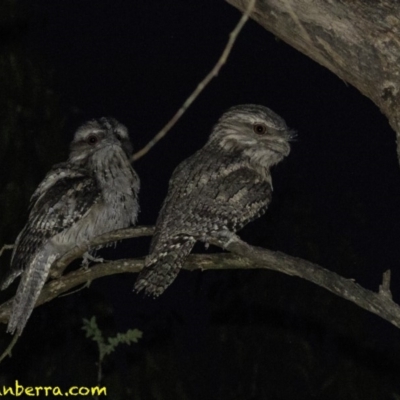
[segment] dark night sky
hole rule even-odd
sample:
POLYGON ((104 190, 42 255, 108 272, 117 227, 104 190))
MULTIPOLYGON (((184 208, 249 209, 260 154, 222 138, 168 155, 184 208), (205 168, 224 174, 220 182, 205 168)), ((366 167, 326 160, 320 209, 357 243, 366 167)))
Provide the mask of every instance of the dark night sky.
MULTIPOLYGON (((147 155, 134 165, 142 181, 140 224, 153 224, 166 192, 169 177, 176 166, 204 144, 216 119, 230 106, 243 103, 256 103, 266 105, 282 116, 290 127, 298 130, 298 140, 293 143, 291 155, 273 171, 274 191, 273 200, 267 215, 245 228, 240 235, 246 241, 310 260, 349 278, 354 278, 369 289, 376 290, 386 269, 392 269, 394 299, 400 302, 399 229, 400 172, 396 155, 395 136, 386 119, 369 99, 325 69, 276 38, 253 21, 249 21, 240 35, 227 64, 168 135, 147 155)), ((117 0, 51 2, 35 0, 30 2, 31 18, 26 39, 27 56, 43 60, 54 72, 54 90, 59 93, 67 117, 65 131, 69 140, 80 123, 92 117, 113 116, 128 126, 136 150, 145 145, 172 116, 217 60, 240 16, 238 11, 223 1, 208 1, 179 0, 162 2, 117 0)), ((254 292, 268 290, 267 276, 274 276, 269 272, 182 272, 176 282, 156 302, 131 293, 135 276, 105 278, 93 283, 89 292, 106 298, 114 309, 116 326, 119 331, 138 326, 152 338, 164 329, 174 336, 183 367, 188 364, 187 355, 203 351, 210 345, 206 338, 208 327, 213 318, 211 302, 229 298, 231 290, 236 290, 240 280, 259 281, 254 292), (179 323, 168 324, 177 314, 179 323)), ((360 318, 370 340, 379 343, 398 336, 396 329, 364 312, 360 318)), ((285 306, 298 312, 298 280, 284 276, 275 278, 285 306)), ((120 246, 123 256, 147 254, 148 239, 120 246)), ((250 307, 238 304, 240 318, 257 323, 258 319, 250 307)), ((71 302, 86 318, 87 295, 80 293, 71 302)), ((41 307, 32 318, 39 322, 46 312, 58 313, 57 301, 49 306, 41 307)), ((316 290, 315 296, 331 296, 316 290)), ((348 323, 343 312, 343 326, 348 323)), ((235 322, 235 315, 225 317, 235 322)))
MULTIPOLYGON (((275 197, 283 197, 285 202, 297 202, 299 197, 311 207, 309 217, 326 227, 327 254, 332 236, 348 230, 353 243, 363 251, 371 268, 360 267, 360 273, 368 275, 378 268, 396 268, 400 253, 396 247, 398 231, 396 218, 400 193, 397 182, 400 176, 395 149, 395 136, 384 117, 373 103, 331 73, 275 38, 251 20, 240 36, 226 66, 164 140, 135 166, 142 180, 140 224, 150 224, 154 222, 171 174, 177 164, 200 147, 206 140, 213 124, 222 112, 233 105, 243 103, 259 103, 268 106, 284 117, 289 125, 298 131, 298 139, 289 158, 274 173, 275 197)), ((83 120, 104 115, 112 115, 128 126, 136 149, 141 148, 169 119, 217 60, 240 14, 225 2, 180 1, 159 3, 152 2, 98 1, 95 8, 91 2, 69 1, 62 4, 36 0, 34 10, 36 24, 32 24, 28 38, 28 52, 44 59, 55 71, 55 89, 61 93, 68 115, 66 132, 72 138, 73 131, 83 120)), ((313 222, 302 220, 301 210, 297 212, 298 224, 313 222)), ((336 257, 334 252, 320 257, 336 257)), ((278 244, 284 251, 285 243, 278 244)), ((301 252, 301 243, 295 243, 301 252)))

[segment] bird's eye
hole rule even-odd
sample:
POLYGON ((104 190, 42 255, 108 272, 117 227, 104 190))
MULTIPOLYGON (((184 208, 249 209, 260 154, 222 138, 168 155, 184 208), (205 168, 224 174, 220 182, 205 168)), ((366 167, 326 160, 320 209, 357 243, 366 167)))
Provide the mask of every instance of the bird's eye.
POLYGON ((99 139, 96 135, 90 135, 87 140, 87 143, 91 145, 93 145, 97 143, 99 139))
POLYGON ((262 124, 257 123, 253 125, 253 130, 256 134, 260 135, 264 135, 267 131, 267 127, 263 124, 262 124))
POLYGON ((120 141, 122 140, 122 136, 118 133, 115 133, 115 137, 120 141))

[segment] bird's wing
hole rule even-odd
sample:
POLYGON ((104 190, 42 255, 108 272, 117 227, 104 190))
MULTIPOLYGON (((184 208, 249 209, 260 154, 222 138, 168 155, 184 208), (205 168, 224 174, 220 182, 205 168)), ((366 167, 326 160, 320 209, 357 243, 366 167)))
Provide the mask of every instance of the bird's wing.
POLYGON ((71 174, 65 173, 61 173, 57 170, 57 177, 52 177, 50 172, 39 186, 32 197, 32 204, 28 222, 20 233, 16 241, 11 262, 11 267, 2 280, 2 289, 6 288, 26 267, 38 249, 47 242, 50 238, 67 229, 87 214, 95 203, 99 200, 101 193, 97 186, 96 182, 93 178, 80 174, 75 171, 71 174))
POLYGON ((270 181, 260 176, 244 163, 226 163, 222 159, 220 165, 205 152, 200 151, 193 156, 183 162, 174 172, 170 182, 168 193, 161 209, 150 249, 150 254, 157 248, 165 247, 165 240, 171 241, 175 235, 185 235, 199 238, 213 231, 225 229, 235 232, 265 212, 272 196, 272 189, 270 181))
MULTIPOLYGON (((38 186, 35 191, 31 197, 29 207, 31 211, 38 203, 38 200, 46 194, 48 190, 56 184, 60 182, 60 180, 66 179, 68 180, 76 178, 81 178, 85 177, 84 171, 67 162, 63 162, 53 166, 38 186)), ((32 215, 32 211, 30 214, 32 215)))

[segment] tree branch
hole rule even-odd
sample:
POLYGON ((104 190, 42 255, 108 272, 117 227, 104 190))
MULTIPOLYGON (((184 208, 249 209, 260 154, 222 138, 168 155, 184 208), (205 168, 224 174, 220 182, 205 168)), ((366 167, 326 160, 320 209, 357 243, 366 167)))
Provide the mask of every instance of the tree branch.
POLYGON ((254 7, 256 0, 250 0, 242 16, 232 32, 230 33, 228 42, 225 47, 219 59, 212 69, 198 85, 192 93, 185 101, 181 107, 171 119, 154 137, 149 143, 131 157, 131 161, 133 162, 145 155, 155 144, 163 138, 176 123, 205 88, 213 78, 217 76, 221 68, 226 62, 236 40, 239 34, 249 17, 254 7))
POLYGON ((0 257, 1 257, 4 251, 8 250, 12 250, 14 247, 14 245, 9 245, 5 244, 5 246, 4 244, 0 250, 0 257))
POLYGON ((141 226, 133 228, 129 228, 118 230, 104 234, 95 238, 89 243, 82 246, 77 246, 68 252, 60 259, 56 263, 51 269, 50 276, 53 279, 59 278, 67 266, 76 259, 81 258, 83 254, 91 249, 100 248, 107 245, 110 245, 118 241, 125 239, 147 236, 152 236, 154 232, 154 227, 150 226, 141 226))
MULTIPOLYGON (((379 288, 379 292, 373 292, 366 289, 356 283, 353 279, 345 278, 331 271, 325 269, 316 264, 278 252, 274 252, 263 248, 251 246, 241 240, 236 235, 225 248, 231 252, 246 258, 252 262, 251 268, 264 268, 284 273, 288 275, 299 277, 326 289, 336 295, 352 302, 362 308, 375 314, 400 328, 400 306, 393 302, 389 287, 390 285, 390 271, 384 272, 383 281, 379 288)), ((211 242, 224 248, 224 243, 220 241, 216 240, 211 242)))
MULTIPOLYGON (((400 3, 391 1, 377 0, 372 2, 361 0, 344 1, 308 0, 258 0, 251 15, 252 18, 266 29, 312 59, 326 67, 343 80, 350 83, 374 102, 387 117, 397 136, 397 151, 400 162, 400 81, 398 75, 398 66, 400 62, 400 32, 399 25, 400 3)), ((240 10, 246 9, 250 0, 225 0, 240 10)))
MULTIPOLYGON (((352 302, 362 308, 375 314, 400 328, 400 308, 392 299, 390 291, 390 272, 386 272, 378 292, 373 292, 365 289, 351 279, 347 279, 310 262, 278 252, 274 252, 263 248, 251 246, 241 240, 234 234, 228 241, 221 239, 210 239, 211 243, 227 250, 232 253, 206 254, 193 254, 189 256, 183 268, 189 270, 207 270, 216 269, 220 270, 233 269, 267 269, 277 271, 292 276, 296 276, 316 284, 343 298, 352 302)), ((36 306, 52 300, 61 294, 75 287, 101 277, 121 273, 131 272, 135 273, 140 271, 144 263, 143 259, 130 259, 128 260, 119 260, 95 265, 89 268, 82 268, 50 281, 45 286, 40 296, 36 306)), ((94 246, 128 238, 151 235, 153 231, 153 227, 136 227, 112 232, 97 238, 90 244, 94 246)), ((75 249, 58 261, 55 266, 65 268, 67 261, 71 262, 74 257, 78 258, 87 250, 83 249, 75 249)), ((0 322, 7 323, 10 313, 11 299, 0 306, 0 322)))

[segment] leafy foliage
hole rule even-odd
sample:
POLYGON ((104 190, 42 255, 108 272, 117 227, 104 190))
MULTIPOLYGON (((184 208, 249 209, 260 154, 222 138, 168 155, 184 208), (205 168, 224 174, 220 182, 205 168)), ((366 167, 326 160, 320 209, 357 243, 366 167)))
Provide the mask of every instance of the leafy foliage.
POLYGON ((99 351, 99 359, 101 363, 105 356, 112 353, 119 344, 125 344, 129 345, 133 343, 137 343, 140 338, 142 338, 143 333, 137 329, 131 329, 124 333, 119 333, 114 337, 108 338, 107 341, 104 338, 102 332, 98 326, 96 321, 96 317, 94 315, 90 320, 86 319, 83 319, 84 324, 82 329, 86 331, 86 337, 90 338, 97 343, 99 351))

